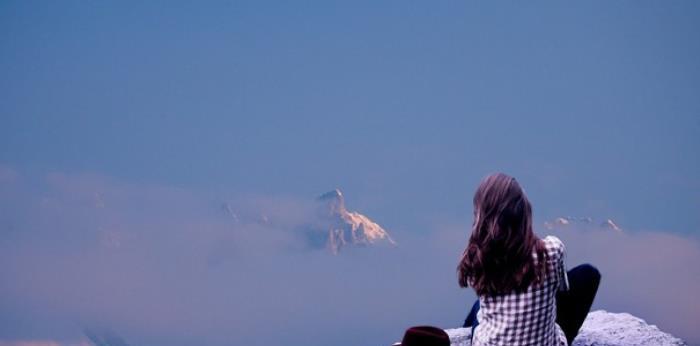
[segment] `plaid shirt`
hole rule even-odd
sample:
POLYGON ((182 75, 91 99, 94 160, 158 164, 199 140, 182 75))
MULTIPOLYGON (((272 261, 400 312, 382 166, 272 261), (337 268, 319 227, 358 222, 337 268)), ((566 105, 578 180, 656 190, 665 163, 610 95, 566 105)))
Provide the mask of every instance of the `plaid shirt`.
MULTIPOLYGON (((514 292, 504 295, 479 297, 480 303, 480 309, 477 314, 479 325, 475 328, 472 346, 489 346, 502 345, 523 346, 527 345, 540 346, 567 346, 567 340, 561 328, 555 323, 556 315, 556 296, 557 290, 568 290, 568 280, 564 261, 565 257, 565 246, 556 236, 548 236, 543 239, 547 254, 547 272, 543 283, 536 285, 532 284, 525 292, 519 293, 514 292)), ((532 254, 536 262, 538 256, 532 254)))

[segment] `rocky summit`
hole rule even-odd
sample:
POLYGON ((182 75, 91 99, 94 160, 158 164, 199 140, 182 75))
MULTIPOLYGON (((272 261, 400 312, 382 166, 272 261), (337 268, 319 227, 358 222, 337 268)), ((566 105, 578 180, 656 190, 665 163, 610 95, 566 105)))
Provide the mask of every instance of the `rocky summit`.
POLYGON ((341 248, 348 246, 365 246, 382 244, 397 245, 386 230, 366 216, 357 212, 347 210, 343 194, 339 188, 321 195, 317 198, 318 206, 316 224, 308 229, 307 236, 311 244, 322 245, 334 254, 338 254, 341 248))
MULTIPOLYGON (((660 330, 657 326, 648 324, 644 320, 627 313, 613 313, 602 310, 598 310, 588 314, 587 318, 573 343, 573 346, 680 346, 687 345, 684 341, 660 330)), ((471 329, 467 328, 447 329, 452 346, 471 346, 471 329)))

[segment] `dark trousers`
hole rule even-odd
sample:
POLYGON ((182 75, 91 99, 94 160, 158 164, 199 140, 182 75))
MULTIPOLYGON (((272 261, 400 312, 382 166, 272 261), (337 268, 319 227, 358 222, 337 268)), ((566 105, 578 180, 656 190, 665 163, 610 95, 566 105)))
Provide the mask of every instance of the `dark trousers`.
MULTIPOLYGON (((558 292, 556 298, 557 310, 556 322, 561 327, 565 334, 569 345, 571 345, 586 317, 591 307, 599 286, 601 276, 598 270, 593 266, 589 264, 583 264, 572 269, 567 272, 569 284, 569 291, 563 292, 558 292)), ((472 336, 474 329, 478 324, 477 313, 480 307, 478 299, 474 304, 469 314, 465 320, 463 327, 472 327, 472 336)))

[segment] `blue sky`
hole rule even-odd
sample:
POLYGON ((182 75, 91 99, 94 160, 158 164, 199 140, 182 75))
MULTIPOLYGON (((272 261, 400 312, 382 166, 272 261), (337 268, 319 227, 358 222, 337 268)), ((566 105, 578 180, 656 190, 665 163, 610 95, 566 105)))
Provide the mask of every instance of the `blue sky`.
POLYGON ((692 2, 590 2, 575 4, 468 4, 461 2, 313 2, 297 4, 258 1, 205 4, 167 3, 4 2, 0 8, 2 122, 0 162, 46 170, 97 172, 131 181, 144 181, 210 189, 315 195, 337 185, 367 199, 366 206, 395 220, 404 219, 403 208, 458 215, 464 212, 475 181, 488 172, 503 170, 521 179, 533 198, 540 216, 581 213, 609 215, 630 226, 690 233, 700 228, 700 214, 695 212, 700 198, 700 166, 697 151, 700 128, 698 5, 692 2))
POLYGON ((202 192, 222 198, 239 195, 281 195, 310 198, 336 187, 345 191, 348 204, 380 221, 396 237, 430 235, 435 224, 469 224, 473 189, 483 175, 501 170, 518 178, 531 198, 539 221, 562 215, 613 218, 629 232, 653 231, 696 238, 700 229, 700 142, 700 4, 690 1, 664 2, 641 1, 558 3, 394 1, 224 2, 63 2, 3 1, 0 12, 0 164, 24 175, 42 176, 56 172, 70 176, 97 175, 132 186, 162 186, 202 192))

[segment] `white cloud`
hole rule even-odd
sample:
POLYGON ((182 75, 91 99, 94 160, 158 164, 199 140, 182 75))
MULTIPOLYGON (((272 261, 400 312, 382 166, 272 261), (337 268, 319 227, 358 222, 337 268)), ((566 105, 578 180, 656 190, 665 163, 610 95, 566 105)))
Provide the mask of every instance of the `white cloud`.
POLYGON ((598 267, 602 274, 602 280, 599 294, 595 306, 608 310, 629 312, 646 319, 650 323, 659 325, 663 329, 680 336, 692 337, 696 341, 700 341, 695 322, 700 320, 700 300, 695 299, 695 295, 700 291, 700 265, 700 243, 697 238, 677 235, 664 232, 639 231, 615 232, 608 229, 594 230, 585 230, 569 229, 555 232, 567 245, 569 268, 586 261, 598 267))
MULTIPOLYGON (((295 344, 314 338, 320 344, 387 344, 399 339, 407 326, 419 324, 431 324, 446 327, 458 327, 475 297, 471 291, 458 288, 455 267, 468 235, 468 225, 436 226, 421 234, 392 233, 400 247, 352 249, 334 257, 323 251, 308 252, 290 230, 305 220, 313 197, 232 197, 226 200, 241 214, 238 222, 222 209, 223 201, 203 192, 166 187, 129 184, 94 175, 69 175, 54 173, 43 184, 22 179, 7 193, 0 195, 0 223, 6 230, 0 242, 0 301, 4 319, 0 331, 0 340, 15 336, 15 329, 31 321, 33 334, 23 336, 28 340, 53 340, 57 328, 63 333, 80 333, 85 326, 104 326, 114 330, 134 344, 164 345, 295 344), (268 222, 256 222, 261 209, 269 218, 268 222)), ((697 239, 659 232, 608 232, 573 228, 556 232, 567 244, 569 267, 587 261, 599 267, 604 277, 595 307, 616 311, 629 311, 689 341, 700 341, 700 336, 692 324, 700 318, 696 294, 700 287, 700 246, 697 239)))

